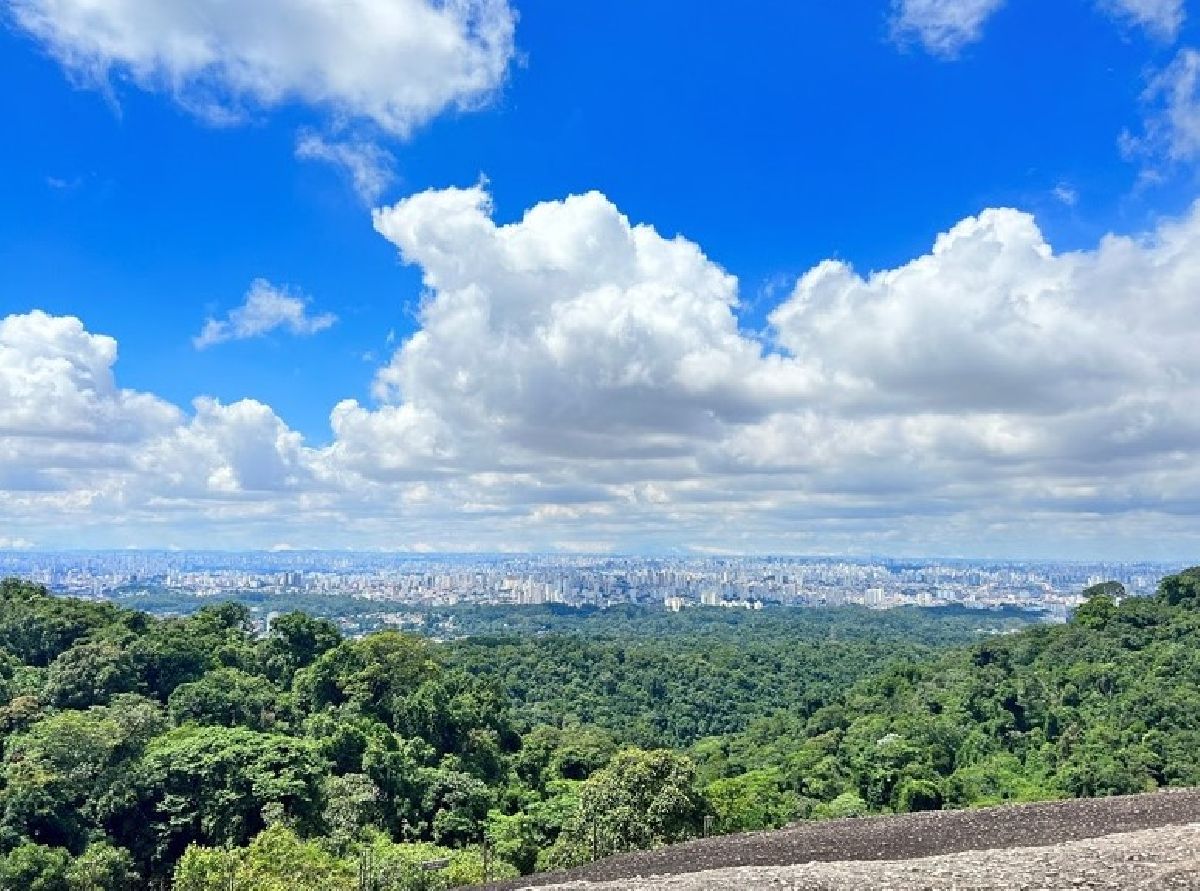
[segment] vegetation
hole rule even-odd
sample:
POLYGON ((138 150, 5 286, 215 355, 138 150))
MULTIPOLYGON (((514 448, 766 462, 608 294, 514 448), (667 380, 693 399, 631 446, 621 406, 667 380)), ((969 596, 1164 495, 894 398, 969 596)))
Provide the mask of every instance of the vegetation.
POLYGON ((986 632, 1029 625, 1029 616, 950 609, 929 611, 916 607, 876 613, 860 607, 762 612, 707 609, 673 614, 636 607, 581 612, 555 606, 525 613, 501 608, 479 608, 462 620, 476 626, 515 625, 522 633, 472 637, 444 648, 450 665, 499 682, 513 702, 514 716, 523 731, 540 725, 595 725, 609 731, 622 742, 649 748, 685 748, 703 737, 744 731, 754 719, 780 711, 805 718, 878 665, 902 655, 920 659, 939 647, 973 641, 986 632))
POLYGON ((1116 600, 1124 592, 1111 582, 1094 588, 1067 626, 1038 626, 1013 635, 996 636, 928 660, 901 659, 853 686, 839 701, 821 708, 804 721, 791 716, 758 721, 742 734, 702 741, 694 749, 703 776, 725 791, 712 799, 730 826, 738 824, 743 799, 794 807, 798 816, 828 816, 834 810, 906 811, 1048 798, 1100 796, 1144 791, 1167 785, 1200 785, 1200 651, 1193 645, 1200 630, 1200 568, 1164 579, 1156 597, 1116 600))
POLYGON ((979 615, 844 610, 766 615, 707 611, 669 617, 674 634, 661 634, 665 617, 631 611, 569 616, 550 609, 519 620, 481 611, 468 619, 496 634, 443 644, 390 630, 346 640, 333 622, 296 612, 277 617, 266 635, 255 635, 246 606, 227 602, 168 620, 109 605, 53 597, 37 586, 0 581, 0 888, 63 889, 173 888, 194 891, 240 888, 337 891, 433 889, 585 861, 612 851, 668 843, 702 833, 771 827, 788 821, 1052 797, 1106 795, 1200 781, 1200 568, 1165 579, 1154 598, 1124 598, 1119 586, 1097 586, 1069 624, 979 637, 979 615), (487 623, 542 622, 541 628, 500 628, 487 623))

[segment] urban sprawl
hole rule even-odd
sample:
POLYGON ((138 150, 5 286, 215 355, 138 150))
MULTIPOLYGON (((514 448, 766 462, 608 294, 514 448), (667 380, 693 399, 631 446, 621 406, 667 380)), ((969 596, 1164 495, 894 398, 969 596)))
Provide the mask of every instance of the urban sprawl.
POLYGON ((874 608, 957 605, 972 608, 1012 607, 1041 610, 1053 618, 1062 618, 1080 602, 1081 589, 1100 580, 1119 580, 1133 596, 1151 592, 1160 577, 1179 567, 1166 563, 1069 563, 866 558, 533 556, 481 555, 408 555, 329 552, 262 552, 228 553, 171 551, 47 552, 0 552, 0 575, 18 575, 44 584, 59 593, 104 599, 149 590, 199 597, 218 597, 250 592, 346 596, 415 607, 563 604, 569 606, 657 605, 673 611, 700 607, 746 609, 859 605, 874 608))

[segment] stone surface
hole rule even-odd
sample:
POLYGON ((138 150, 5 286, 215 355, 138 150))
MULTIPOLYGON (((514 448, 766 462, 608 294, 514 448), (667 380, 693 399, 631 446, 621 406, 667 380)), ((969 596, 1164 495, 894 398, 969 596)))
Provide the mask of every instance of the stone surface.
POLYGON ((1200 823, 1117 834, 1048 846, 974 851, 906 860, 820 862, 778 867, 740 867, 656 877, 633 877, 603 882, 577 881, 541 886, 554 891, 715 891, 729 889, 775 889, 793 891, 861 891, 865 889, 917 891, 985 891, 1037 891, 1047 889, 1085 889, 1089 891, 1127 891, 1131 889, 1200 889, 1200 823))
POLYGON ((1200 790, 1174 790, 1134 796, 1055 802, 798 824, 782 830, 717 837, 654 850, 609 857, 566 873, 532 876, 487 886, 496 891, 537 887, 605 891, 645 889, 680 891, 721 888, 902 889, 941 889, 1200 888, 1196 858, 1200 858, 1200 790))

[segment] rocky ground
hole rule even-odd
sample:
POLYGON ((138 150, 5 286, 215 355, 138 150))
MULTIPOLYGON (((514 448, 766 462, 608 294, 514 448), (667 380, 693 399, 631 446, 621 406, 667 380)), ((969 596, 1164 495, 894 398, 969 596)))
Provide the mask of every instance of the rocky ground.
POLYGON ((810 889, 814 891, 848 891, 854 889, 1152 889, 1200 888, 1200 790, 1181 790, 1117 798, 1045 803, 803 824, 775 832, 746 834, 695 841, 658 850, 611 857, 567 873, 541 875, 488 886, 496 891, 537 887, 567 891, 707 891, 714 889, 810 889))

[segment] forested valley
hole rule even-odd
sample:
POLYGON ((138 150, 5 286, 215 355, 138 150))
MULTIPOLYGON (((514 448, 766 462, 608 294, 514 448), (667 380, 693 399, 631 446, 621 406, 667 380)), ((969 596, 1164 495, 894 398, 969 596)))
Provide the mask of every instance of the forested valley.
POLYGON ((17 579, 0 582, 0 887, 53 891, 140 888, 428 891, 582 862, 611 852, 678 841, 701 834, 773 827, 799 820, 1063 797, 1110 795, 1200 782, 1200 567, 1165 579, 1154 597, 1125 598, 1117 585, 1096 586, 1068 624, 1017 626, 1011 616, 909 609, 883 613, 845 609, 730 616, 698 609, 682 617, 616 612, 575 621, 551 615, 550 628, 508 630, 484 624, 477 635, 443 643, 390 630, 347 639, 331 621, 297 612, 276 616, 266 634, 257 634, 244 605, 219 602, 185 617, 159 618, 106 603, 61 598, 17 579))

